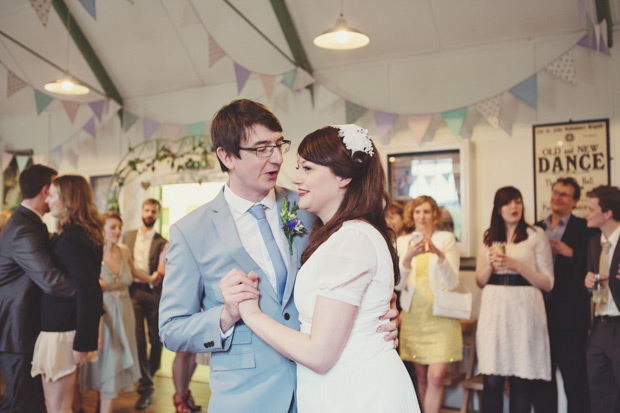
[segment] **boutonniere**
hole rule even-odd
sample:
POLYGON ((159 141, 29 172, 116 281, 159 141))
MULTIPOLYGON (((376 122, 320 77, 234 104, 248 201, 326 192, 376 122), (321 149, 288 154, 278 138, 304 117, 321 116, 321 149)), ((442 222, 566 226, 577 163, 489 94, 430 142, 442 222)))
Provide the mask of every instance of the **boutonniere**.
POLYGON ((306 233, 307 231, 302 222, 297 218, 296 213, 299 208, 299 206, 295 203, 289 211, 289 201, 287 196, 284 201, 280 212, 280 216, 283 223, 282 228, 286 236, 288 241, 290 254, 293 255, 293 236, 300 235, 306 233))

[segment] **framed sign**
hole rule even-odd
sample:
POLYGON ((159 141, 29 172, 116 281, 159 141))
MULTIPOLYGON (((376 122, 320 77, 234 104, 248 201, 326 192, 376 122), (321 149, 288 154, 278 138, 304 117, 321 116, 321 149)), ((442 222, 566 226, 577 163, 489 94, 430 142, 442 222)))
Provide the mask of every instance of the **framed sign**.
MULTIPOLYGON (((582 194, 599 185, 606 185, 610 183, 609 126, 609 119, 594 120, 540 125, 533 125, 534 186, 535 192, 535 212, 536 220, 543 219, 551 213, 550 204, 552 185, 560 177, 572 177, 578 182, 582 189, 582 194)), ((583 194, 573 213, 580 217, 584 216, 587 200, 583 194)))

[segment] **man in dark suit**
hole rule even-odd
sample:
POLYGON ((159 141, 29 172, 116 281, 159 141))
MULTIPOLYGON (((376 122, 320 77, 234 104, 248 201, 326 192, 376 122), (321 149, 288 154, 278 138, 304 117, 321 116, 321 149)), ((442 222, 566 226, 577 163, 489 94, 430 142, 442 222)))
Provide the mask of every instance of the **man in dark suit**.
POLYGON ((558 412, 557 387, 555 377, 556 365, 562 374, 567 401, 568 413, 589 412, 589 404, 586 368, 586 343, 590 320, 590 311, 589 294, 583 282, 586 272, 586 262, 587 240, 591 234, 586 225, 586 220, 576 217, 571 213, 580 198, 581 190, 577 182, 572 177, 558 179, 553 185, 550 205, 552 213, 545 219, 535 224, 544 229, 551 245, 554 258, 554 267, 555 281, 553 290, 549 293, 545 293, 545 303, 547 315, 551 354, 552 382, 536 381, 533 388, 533 402, 536 412, 558 412))
POLYGON ((591 228, 598 228, 602 231, 600 237, 591 237, 588 246, 587 273, 584 285, 591 290, 597 288, 595 274, 599 274, 603 290, 601 300, 595 307, 595 315, 586 353, 591 405, 592 412, 620 412, 620 310, 620 280, 616 275, 620 261, 620 189, 608 185, 597 187, 587 193, 588 200, 586 214, 587 225, 591 228))
MULTIPOLYGON (((151 396, 153 392, 153 376, 160 366, 162 348, 162 344, 159 338, 158 322, 159 304, 161 296, 161 284, 154 286, 134 281, 130 289, 136 320, 136 334, 141 375, 137 391, 141 395, 136 404, 136 410, 142 410, 151 404, 151 396), (145 329, 145 320, 148 327, 148 335, 151 348, 149 357, 147 357, 147 349, 145 329)), ((161 206, 158 200, 148 199, 142 203, 142 224, 139 229, 127 232, 123 238, 123 242, 127 244, 132 254, 136 267, 149 274, 156 273, 162 251, 168 241, 155 231, 154 225, 159 217, 161 206)))
POLYGON ((75 292, 75 286, 53 265, 48 252, 49 233, 41 218, 49 210, 45 201, 48 194, 51 181, 56 174, 56 170, 40 165, 34 165, 22 171, 19 181, 23 201, 0 232, 0 331, 0 363, 6 382, 6 392, 0 406, 0 412, 35 412, 44 411, 41 377, 32 378, 30 373, 32 357, 35 343, 40 331, 40 301, 41 291, 61 297, 72 297, 75 292))

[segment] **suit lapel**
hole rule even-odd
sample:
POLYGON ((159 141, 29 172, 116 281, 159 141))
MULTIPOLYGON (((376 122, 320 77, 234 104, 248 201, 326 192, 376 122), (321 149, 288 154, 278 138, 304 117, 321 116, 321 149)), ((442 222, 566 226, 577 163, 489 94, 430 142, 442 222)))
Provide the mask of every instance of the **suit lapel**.
MULTIPOLYGON (((287 303, 291 297, 295 282, 300 252, 299 252, 297 243, 295 241, 296 237, 293 237, 293 244, 292 246, 293 252, 291 256, 288 241, 282 228, 284 223, 282 222, 280 217, 280 229, 281 235, 285 240, 285 246, 286 250, 284 259, 287 269, 287 279, 283 296, 283 305, 287 303)), ((283 205, 283 203, 287 195, 284 189, 276 186, 275 189, 277 210, 279 215, 283 205)), ((288 208, 293 208, 290 204, 288 208)))
POLYGON ((262 296, 266 294, 270 296, 277 302, 279 301, 276 293, 268 281, 265 273, 251 257, 242 245, 236 230, 236 226, 229 207, 226 201, 222 190, 219 195, 215 198, 211 204, 212 214, 212 221, 218 233, 217 235, 222 243, 227 246, 227 250, 230 256, 238 265, 239 269, 246 272, 253 271, 257 272, 264 282, 259 282, 259 290, 262 296))

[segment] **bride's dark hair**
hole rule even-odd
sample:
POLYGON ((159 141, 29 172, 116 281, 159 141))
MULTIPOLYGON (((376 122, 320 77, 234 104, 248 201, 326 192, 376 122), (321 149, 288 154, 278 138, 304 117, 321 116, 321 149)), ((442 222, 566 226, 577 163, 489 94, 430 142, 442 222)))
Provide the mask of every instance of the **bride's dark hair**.
POLYGON ((298 149, 298 154, 306 160, 329 168, 337 176, 343 178, 351 178, 337 212, 328 222, 324 223, 317 219, 312 231, 308 248, 303 253, 301 263, 305 263, 321 244, 340 228, 345 221, 358 219, 368 222, 380 232, 385 240, 390 252, 393 262, 395 282, 399 280, 399 266, 397 254, 392 242, 394 236, 392 231, 388 228, 385 218, 385 210, 389 203, 389 198, 386 189, 386 180, 384 171, 382 167, 379 154, 373 144, 374 155, 370 155, 362 151, 355 152, 353 156, 343 143, 336 128, 327 126, 309 134, 303 140, 298 149))

